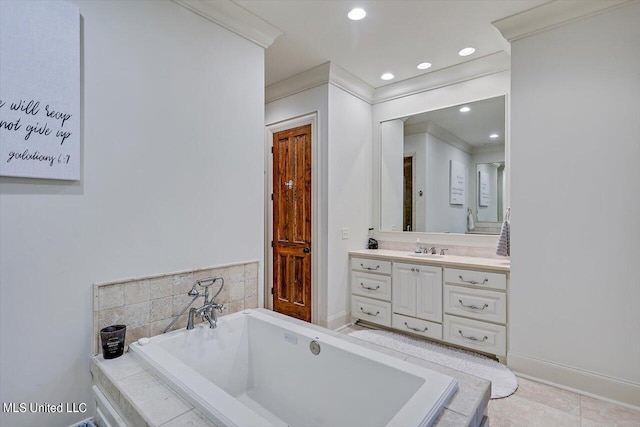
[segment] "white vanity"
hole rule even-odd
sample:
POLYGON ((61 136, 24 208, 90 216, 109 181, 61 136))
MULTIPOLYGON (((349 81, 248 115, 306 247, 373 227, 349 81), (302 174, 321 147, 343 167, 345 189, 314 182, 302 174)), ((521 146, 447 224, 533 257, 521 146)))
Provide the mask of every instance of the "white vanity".
POLYGON ((449 255, 440 256, 388 250, 361 250, 350 252, 351 310, 352 318, 389 328, 493 355, 505 364, 507 351, 509 260, 449 255))

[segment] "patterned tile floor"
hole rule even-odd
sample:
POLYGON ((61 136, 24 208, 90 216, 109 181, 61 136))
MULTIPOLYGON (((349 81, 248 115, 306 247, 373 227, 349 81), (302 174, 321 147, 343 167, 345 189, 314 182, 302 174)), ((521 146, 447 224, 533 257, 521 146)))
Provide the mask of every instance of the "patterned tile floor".
MULTIPOLYGON (((640 427, 640 412, 607 402, 523 378, 518 376, 519 387, 516 392, 507 398, 490 400, 489 405, 489 421, 491 427, 622 427, 640 427)), ((339 331, 346 334, 358 330, 369 329, 358 325, 353 325, 339 331)))

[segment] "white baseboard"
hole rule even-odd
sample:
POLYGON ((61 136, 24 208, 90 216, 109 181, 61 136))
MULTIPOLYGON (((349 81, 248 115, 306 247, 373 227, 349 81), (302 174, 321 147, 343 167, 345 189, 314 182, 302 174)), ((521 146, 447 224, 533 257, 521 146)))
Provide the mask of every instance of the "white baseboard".
POLYGON ((581 394, 615 403, 636 410, 640 410, 640 385, 591 372, 520 354, 509 351, 507 363, 508 367, 518 375, 581 394))
POLYGON ((348 312, 344 311, 332 316, 330 316, 327 318, 325 327, 332 330, 335 330, 346 325, 346 324, 350 323, 350 317, 348 312))

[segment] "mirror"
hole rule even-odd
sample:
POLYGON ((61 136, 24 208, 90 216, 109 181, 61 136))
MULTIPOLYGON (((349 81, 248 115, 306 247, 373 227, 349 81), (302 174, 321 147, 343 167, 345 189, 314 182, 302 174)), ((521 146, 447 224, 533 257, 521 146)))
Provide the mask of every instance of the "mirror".
POLYGON ((470 233, 493 234, 499 233, 506 202, 505 145, 505 96, 488 99, 386 121, 380 123, 381 152, 380 161, 380 231, 409 231, 443 233, 470 233))

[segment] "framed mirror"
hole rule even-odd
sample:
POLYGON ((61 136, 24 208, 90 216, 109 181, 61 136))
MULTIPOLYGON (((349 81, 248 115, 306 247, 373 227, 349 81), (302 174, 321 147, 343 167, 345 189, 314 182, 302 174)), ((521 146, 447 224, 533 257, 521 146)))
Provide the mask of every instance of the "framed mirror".
POLYGON ((505 140, 505 96, 491 98, 381 122, 380 127, 380 231, 402 231, 434 233, 461 233, 498 234, 506 205, 505 140))

